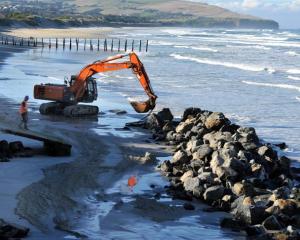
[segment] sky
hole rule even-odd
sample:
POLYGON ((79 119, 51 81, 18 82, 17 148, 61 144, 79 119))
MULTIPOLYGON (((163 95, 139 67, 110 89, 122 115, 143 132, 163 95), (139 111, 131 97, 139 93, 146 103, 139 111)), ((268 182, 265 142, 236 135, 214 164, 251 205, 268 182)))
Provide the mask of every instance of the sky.
POLYGON ((280 28, 285 29, 300 29, 300 0, 191 0, 189 1, 201 2, 205 2, 209 4, 217 5, 231 10, 236 12, 249 14, 260 17, 268 19, 272 19, 280 23, 280 28))

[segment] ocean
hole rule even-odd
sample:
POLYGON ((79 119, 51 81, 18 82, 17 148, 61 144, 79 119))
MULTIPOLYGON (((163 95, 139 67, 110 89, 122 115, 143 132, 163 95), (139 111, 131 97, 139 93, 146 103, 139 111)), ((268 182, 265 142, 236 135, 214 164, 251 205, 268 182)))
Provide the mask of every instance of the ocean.
MULTIPOLYGON (((193 106, 212 111, 224 112, 231 121, 244 126, 250 126, 255 128, 260 138, 272 143, 286 142, 288 148, 283 153, 294 160, 294 164, 300 161, 300 148, 299 144, 300 132, 300 31, 288 30, 236 30, 214 29, 178 28, 120 28, 114 30, 107 38, 127 40, 133 39, 145 41, 149 39, 149 51, 145 53, 145 46, 139 55, 147 71, 153 88, 158 97, 157 109, 169 107, 176 117, 180 117, 185 108, 193 106)), ((34 100, 32 95, 33 85, 41 83, 63 83, 64 78, 75 74, 85 65, 118 53, 98 51, 68 50, 57 49, 33 49, 20 53, 16 53, 7 59, 0 72, 0 84, 1 94, 19 103, 25 94, 31 96, 31 104, 36 112, 41 101, 34 100)), ((98 80, 99 99, 95 103, 104 112, 116 108, 126 110, 131 116, 138 117, 129 106, 128 100, 137 99, 147 99, 136 79, 129 69, 123 71, 102 73, 95 76, 98 80)), ((176 232, 172 226, 168 226, 164 231, 158 226, 142 225, 139 230, 132 228, 129 237, 138 236, 131 233, 143 230, 150 231, 154 238, 185 236, 185 239, 194 239, 197 232, 207 230, 209 239, 231 239, 239 236, 221 231, 211 225, 196 224, 198 220, 191 218, 182 221, 176 232)), ((127 119, 120 120, 105 118, 99 120, 99 124, 109 125, 113 128, 122 127, 127 119)), ((118 237, 118 232, 110 233, 106 237, 118 237)), ((102 135, 104 130, 97 130, 102 135)))

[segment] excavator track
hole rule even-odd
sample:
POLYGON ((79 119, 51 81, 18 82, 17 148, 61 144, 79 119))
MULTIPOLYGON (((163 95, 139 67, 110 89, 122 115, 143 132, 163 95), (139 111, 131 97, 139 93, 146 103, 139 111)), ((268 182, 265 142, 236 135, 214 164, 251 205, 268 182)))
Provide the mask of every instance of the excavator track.
POLYGON ((97 106, 85 105, 72 105, 64 108, 63 113, 64 116, 73 118, 74 117, 80 117, 93 116, 98 115, 99 111, 99 109, 97 106))
POLYGON ((45 103, 41 104, 39 110, 42 115, 58 115, 62 113, 64 108, 64 105, 62 103, 56 102, 48 102, 50 103, 45 103))

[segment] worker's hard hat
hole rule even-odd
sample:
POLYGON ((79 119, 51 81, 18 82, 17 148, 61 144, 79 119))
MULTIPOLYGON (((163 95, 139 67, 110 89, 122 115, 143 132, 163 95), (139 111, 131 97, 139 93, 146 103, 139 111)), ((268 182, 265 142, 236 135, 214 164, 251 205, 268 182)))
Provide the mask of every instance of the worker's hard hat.
POLYGON ((29 96, 25 96, 24 100, 29 100, 29 96))

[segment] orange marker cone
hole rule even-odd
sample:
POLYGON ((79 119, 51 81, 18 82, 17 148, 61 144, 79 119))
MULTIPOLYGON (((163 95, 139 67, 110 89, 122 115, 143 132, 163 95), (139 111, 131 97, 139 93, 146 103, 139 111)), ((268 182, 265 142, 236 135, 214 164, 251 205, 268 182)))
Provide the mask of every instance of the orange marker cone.
POLYGON ((136 176, 131 176, 128 180, 128 185, 131 189, 137 184, 137 180, 136 176))

